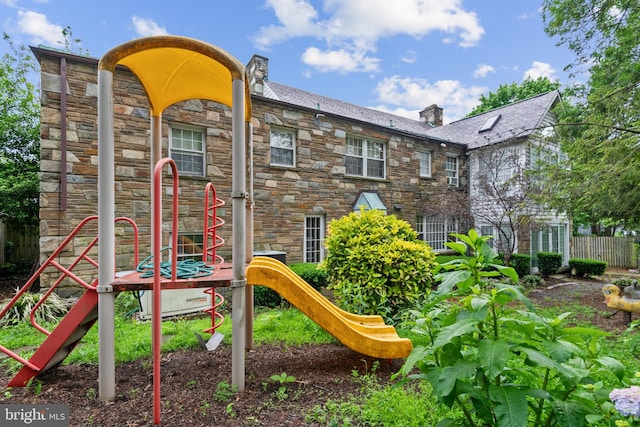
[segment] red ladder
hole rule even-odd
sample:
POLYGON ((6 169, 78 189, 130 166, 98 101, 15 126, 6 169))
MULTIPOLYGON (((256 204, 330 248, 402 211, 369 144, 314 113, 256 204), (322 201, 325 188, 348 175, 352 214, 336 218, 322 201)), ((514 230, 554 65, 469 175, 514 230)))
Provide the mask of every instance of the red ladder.
MULTIPOLYGON (((217 198, 215 188, 212 183, 208 183, 205 189, 204 212, 204 243, 203 262, 213 265, 217 263, 220 264, 225 260, 217 252, 217 248, 221 247, 225 242, 223 238, 217 234, 217 229, 224 225, 225 221, 221 218, 217 216, 217 209, 225 205, 225 202, 221 199, 217 198)), ((212 306, 204 311, 211 315, 212 326, 204 331, 206 333, 214 333, 217 328, 223 323, 224 319, 223 315, 216 310, 225 302, 223 296, 217 293, 214 288, 208 288, 204 292, 211 295, 211 302, 212 306)))
MULTIPOLYGON (((28 361, 6 347, 0 345, 1 351, 24 365, 8 385, 8 387, 19 387, 26 386, 31 379, 60 364, 74 348, 96 321, 98 317, 97 302, 98 304, 97 280, 90 284, 73 272, 82 263, 86 263, 97 271, 98 264, 88 253, 97 245, 98 237, 94 237, 75 259, 66 267, 56 260, 64 250, 74 251, 73 245, 74 239, 88 223, 97 220, 98 216, 90 216, 81 221, 61 244, 38 269, 23 287, 16 294, 0 313, 0 319, 11 309, 24 293, 28 291, 45 269, 53 267, 61 273, 59 278, 55 281, 34 307, 30 314, 31 325, 47 337, 28 361), (73 280, 86 290, 52 332, 38 324, 35 317, 38 309, 65 279, 73 280)), ((133 227, 134 253, 134 263, 138 264, 138 227, 130 218, 120 217, 114 221, 125 221, 133 227)), ((88 274, 86 266, 82 274, 88 274)))

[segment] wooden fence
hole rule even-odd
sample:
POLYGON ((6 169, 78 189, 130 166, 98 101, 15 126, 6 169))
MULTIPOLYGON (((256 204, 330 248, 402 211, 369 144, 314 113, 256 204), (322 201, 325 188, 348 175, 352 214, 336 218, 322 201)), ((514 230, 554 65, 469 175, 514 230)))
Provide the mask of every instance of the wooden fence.
POLYGON ((31 266, 35 261, 39 259, 39 235, 36 233, 37 229, 30 233, 23 233, 8 229, 4 223, 0 222, 0 268, 8 263, 17 264, 23 266, 31 266))
POLYGON ((607 262, 609 267, 635 268, 639 268, 635 244, 635 237, 615 237, 593 236, 572 237, 571 252, 571 258, 580 258, 593 259, 607 262))

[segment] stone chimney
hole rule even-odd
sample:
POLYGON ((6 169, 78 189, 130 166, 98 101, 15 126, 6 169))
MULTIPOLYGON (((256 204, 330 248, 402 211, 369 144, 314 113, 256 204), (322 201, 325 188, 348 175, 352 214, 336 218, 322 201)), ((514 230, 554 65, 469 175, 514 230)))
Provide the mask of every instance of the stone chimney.
POLYGON ((443 125, 443 108, 439 107, 435 104, 433 104, 427 107, 426 107, 419 113, 420 121, 428 124, 433 127, 438 127, 443 125))
POLYGON ((264 81, 268 80, 268 58, 254 54, 247 66, 247 76, 249 80, 250 92, 251 94, 264 95, 264 81))

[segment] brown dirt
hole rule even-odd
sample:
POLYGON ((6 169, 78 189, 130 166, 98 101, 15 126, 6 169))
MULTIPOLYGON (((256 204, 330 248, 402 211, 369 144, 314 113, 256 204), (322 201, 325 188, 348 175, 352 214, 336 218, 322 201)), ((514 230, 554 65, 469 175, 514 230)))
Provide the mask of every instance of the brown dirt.
MULTIPOLYGON (((389 381, 391 375, 401 368, 401 360, 381 361, 360 355, 339 344, 291 346, 279 345, 260 346, 246 354, 246 389, 243 393, 229 394, 222 393, 224 386, 231 384, 231 346, 221 345, 216 351, 196 350, 167 353, 162 356, 162 426, 279 426, 322 425, 306 422, 305 417, 314 406, 323 404, 329 400, 343 400, 362 391, 362 376, 372 372, 375 363, 380 364, 374 372, 382 383, 389 381), (285 384, 287 397, 278 396, 279 385, 269 378, 283 372, 294 377, 296 382, 285 384)), ((150 360, 142 360, 116 366, 116 381, 117 399, 111 403, 98 400, 97 366, 65 365, 44 374, 36 384, 28 388, 1 389, 0 403, 12 403, 47 404, 62 403, 70 405, 70 426, 153 426, 152 368, 150 360)), ((627 271, 618 271, 597 280, 576 280, 570 277, 559 276, 547 279, 545 286, 528 292, 535 305, 566 305, 566 301, 576 301, 595 308, 599 314, 588 320, 602 329, 613 332, 624 330, 627 321, 622 314, 616 314, 605 306, 601 291, 602 285, 620 276, 630 277, 627 271)), ((22 277, 15 282, 0 279, 0 298, 12 294, 22 277)), ((0 368, 0 384, 7 384, 11 376, 0 368)))

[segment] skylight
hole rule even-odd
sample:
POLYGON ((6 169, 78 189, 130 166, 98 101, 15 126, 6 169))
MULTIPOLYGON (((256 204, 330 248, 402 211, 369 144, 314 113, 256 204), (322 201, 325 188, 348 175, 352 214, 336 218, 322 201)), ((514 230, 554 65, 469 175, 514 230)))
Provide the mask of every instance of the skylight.
POLYGON ((487 131, 492 129, 501 117, 501 115, 495 115, 497 116, 492 116, 487 119, 479 130, 479 132, 482 132, 487 131))

